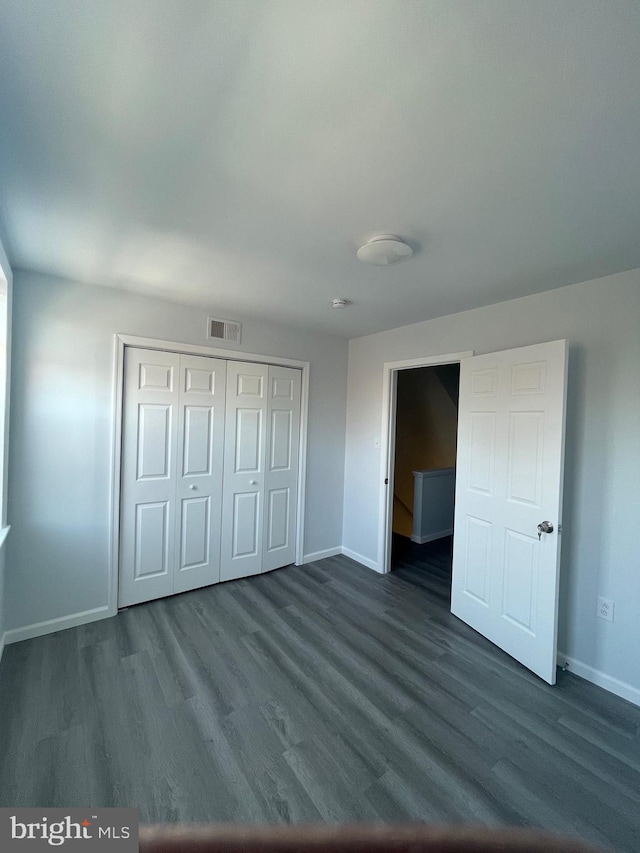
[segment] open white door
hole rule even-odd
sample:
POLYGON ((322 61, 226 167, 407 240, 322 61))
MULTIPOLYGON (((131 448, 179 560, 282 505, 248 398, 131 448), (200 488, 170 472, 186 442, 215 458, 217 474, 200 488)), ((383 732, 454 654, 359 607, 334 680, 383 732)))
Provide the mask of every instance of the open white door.
POLYGON ((451 612, 552 685, 555 681, 561 509, 566 393, 567 341, 558 341, 473 357, 461 361, 451 612), (552 525, 552 532, 538 532, 544 521, 552 525))

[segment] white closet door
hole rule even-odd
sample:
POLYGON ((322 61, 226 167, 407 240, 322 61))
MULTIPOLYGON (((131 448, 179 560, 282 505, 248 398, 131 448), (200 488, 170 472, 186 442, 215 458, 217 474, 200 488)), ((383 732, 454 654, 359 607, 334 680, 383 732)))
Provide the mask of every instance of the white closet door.
POLYGON ((121 493, 121 535, 119 607, 125 606, 219 582, 226 364, 223 360, 127 348, 125 355, 125 375, 121 493))
POLYGON ((267 429, 264 504, 264 534, 262 572, 267 571, 291 564, 295 558, 295 535, 300 417, 301 373, 298 369, 270 366, 268 372, 267 429))
POLYGON ((121 503, 119 607, 123 607, 226 580, 248 576, 294 562, 300 417, 301 372, 295 369, 128 348, 125 353, 121 503))
POLYGON ((179 384, 178 377, 180 357, 176 354, 133 349, 125 351, 125 379, 121 492, 120 561, 119 606, 125 606, 171 594, 173 590, 173 571, 175 544, 175 485, 179 384))
POLYGON ((229 580, 258 573, 262 568, 265 468, 268 371, 267 365, 237 362, 227 362, 227 385, 223 493, 221 580, 229 580))
POLYGON ((179 373, 180 392, 178 426, 176 487, 177 501, 173 592, 181 592, 220 581, 220 535, 222 495, 226 377, 226 361, 207 357, 181 355, 179 373))

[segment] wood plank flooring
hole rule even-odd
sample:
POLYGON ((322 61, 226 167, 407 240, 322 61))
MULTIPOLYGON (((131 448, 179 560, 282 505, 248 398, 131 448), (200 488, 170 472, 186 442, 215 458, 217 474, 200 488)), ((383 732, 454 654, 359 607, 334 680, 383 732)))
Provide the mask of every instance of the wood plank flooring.
POLYGON ((552 689, 449 614, 450 542, 446 541, 397 550, 395 571, 384 577, 340 556, 133 607, 116 617, 7 647, 0 669, 0 806, 136 806, 145 821, 223 821, 283 823, 309 821, 421 821, 541 827, 575 835, 617 851, 640 851, 640 709, 566 672, 552 689))

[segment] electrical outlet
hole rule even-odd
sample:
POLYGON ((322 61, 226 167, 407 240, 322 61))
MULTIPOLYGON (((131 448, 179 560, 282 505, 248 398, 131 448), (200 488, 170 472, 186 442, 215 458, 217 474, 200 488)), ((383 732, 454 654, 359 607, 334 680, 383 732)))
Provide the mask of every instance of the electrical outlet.
POLYGON ((614 617, 614 601, 610 599, 599 596, 597 600, 597 616, 600 618, 613 623, 614 617))

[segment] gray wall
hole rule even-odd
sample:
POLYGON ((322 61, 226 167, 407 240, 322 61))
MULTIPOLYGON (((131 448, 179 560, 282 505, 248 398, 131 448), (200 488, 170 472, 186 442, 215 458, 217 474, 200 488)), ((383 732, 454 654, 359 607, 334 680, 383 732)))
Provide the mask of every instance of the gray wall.
MULTIPOLYGON (((206 311, 26 272, 16 272, 14 289, 12 438, 9 478, 9 521, 13 528, 9 539, 7 591, 8 629, 20 628, 107 605, 110 466, 113 412, 113 372, 114 332, 206 345, 206 311)), ((347 341, 244 320, 241 351, 311 361, 310 386, 305 554, 341 546, 347 356, 347 341)))
POLYGON ((640 269, 357 339, 350 342, 345 482, 344 547, 378 564, 378 506, 380 486, 380 450, 374 446, 382 425, 382 379, 384 362, 469 350, 478 354, 562 338, 569 339, 570 349, 561 587, 559 648, 575 660, 576 671, 640 702, 640 522, 640 269), (611 624, 595 618, 597 594, 615 599, 615 622, 611 624))

